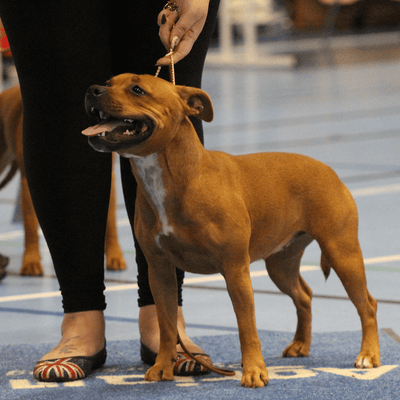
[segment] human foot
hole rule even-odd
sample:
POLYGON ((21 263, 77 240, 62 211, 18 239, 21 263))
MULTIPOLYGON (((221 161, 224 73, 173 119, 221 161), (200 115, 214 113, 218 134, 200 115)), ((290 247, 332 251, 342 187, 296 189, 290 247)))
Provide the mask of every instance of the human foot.
POLYGON ((62 338, 56 347, 42 357, 41 360, 46 360, 69 357, 84 356, 86 357, 95 355, 105 347, 105 326, 104 315, 102 311, 87 311, 81 312, 65 314, 61 328, 62 338))
POLYGON ((62 325, 62 339, 56 347, 44 356, 35 366, 33 373, 34 377, 40 381, 49 382, 62 382, 73 381, 85 378, 94 370, 101 367, 105 363, 107 354, 105 347, 105 329, 104 316, 102 311, 90 311, 77 313, 65 314, 62 325))
MULTIPOLYGON (((158 354, 160 342, 160 335, 157 314, 155 305, 140 307, 139 316, 139 327, 141 343, 154 352, 158 354)), ((178 331, 181 339, 190 352, 195 353, 204 353, 202 349, 189 338, 185 331, 185 322, 182 310, 182 307, 178 307, 178 331)), ((184 351, 180 345, 177 345, 177 352, 182 352, 184 351)))
MULTIPOLYGON (((155 305, 145 306, 140 308, 139 319, 139 326, 141 341, 141 352, 142 360, 150 365, 154 364, 156 356, 159 350, 160 340, 160 335, 156 310, 155 305)), ((178 359, 174 369, 174 375, 195 375, 207 373, 207 369, 192 359, 186 354, 181 346, 177 344, 178 359)), ((189 338, 185 330, 185 321, 183 315, 182 308, 178 306, 178 329, 179 335, 185 346, 193 355, 200 358, 207 364, 212 364, 210 357, 204 353, 204 351, 189 338)))

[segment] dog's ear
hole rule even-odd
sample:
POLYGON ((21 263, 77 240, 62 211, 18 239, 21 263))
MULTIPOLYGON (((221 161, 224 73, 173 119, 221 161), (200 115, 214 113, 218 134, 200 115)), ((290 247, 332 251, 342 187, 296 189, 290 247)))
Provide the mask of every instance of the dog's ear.
POLYGON ((195 116, 207 122, 211 122, 213 119, 214 113, 211 99, 207 93, 200 89, 189 87, 181 86, 177 86, 178 93, 186 106, 186 112, 188 116, 195 116))

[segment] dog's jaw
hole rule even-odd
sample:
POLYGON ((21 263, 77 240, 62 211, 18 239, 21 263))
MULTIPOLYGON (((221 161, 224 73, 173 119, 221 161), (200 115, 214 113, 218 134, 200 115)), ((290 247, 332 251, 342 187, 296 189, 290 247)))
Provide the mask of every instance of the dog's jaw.
POLYGON ((110 152, 123 150, 143 142, 149 138, 153 133, 155 128, 155 124, 153 120, 147 116, 122 118, 116 118, 109 115, 92 107, 91 112, 92 115, 98 115, 100 123, 94 126, 85 129, 82 133, 88 137, 89 144, 97 151, 102 152, 110 152))

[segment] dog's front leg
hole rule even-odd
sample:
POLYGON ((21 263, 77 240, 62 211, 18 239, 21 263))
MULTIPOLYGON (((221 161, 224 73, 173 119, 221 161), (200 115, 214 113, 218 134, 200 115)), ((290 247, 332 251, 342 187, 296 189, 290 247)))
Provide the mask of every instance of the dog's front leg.
POLYGON ((261 351, 261 344, 258 335, 256 325, 254 303, 254 297, 250 275, 248 266, 238 268, 236 266, 226 270, 224 274, 229 294, 231 298, 237 319, 241 346, 243 371, 241 385, 247 387, 262 387, 268 384, 268 372, 261 351))
POLYGON ((107 220, 106 235, 105 244, 106 264, 108 270, 126 270, 126 264, 123 253, 119 244, 118 238, 117 219, 117 204, 116 191, 115 174, 114 167, 113 165, 111 187, 109 207, 107 220))
POLYGON ((24 173, 21 174, 21 204, 25 235, 25 248, 20 275, 37 276, 43 276, 43 268, 41 262, 40 248, 38 228, 39 228, 39 223, 34 209, 26 177, 24 173))
POLYGON ((149 265, 149 280, 152 293, 155 301, 160 331, 160 348, 154 365, 149 369, 145 375, 145 379, 149 381, 174 380, 173 369, 177 359, 176 347, 178 331, 177 330, 177 312, 178 308, 177 283, 175 268, 168 263, 163 263, 159 261, 153 265, 149 265))

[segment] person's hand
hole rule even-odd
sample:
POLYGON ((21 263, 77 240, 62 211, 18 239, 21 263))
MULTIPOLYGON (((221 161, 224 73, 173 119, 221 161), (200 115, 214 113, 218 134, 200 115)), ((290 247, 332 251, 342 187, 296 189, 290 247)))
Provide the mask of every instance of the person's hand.
MULTIPOLYGON (((172 47, 174 53, 174 63, 178 62, 188 55, 192 48, 194 43, 200 34, 204 26, 208 12, 209 0, 172 0, 168 3, 178 6, 177 10, 163 9, 160 13, 158 17, 159 32, 160 38, 168 53, 172 47)), ((170 65, 170 58, 165 56, 157 61, 157 65, 170 65)))

